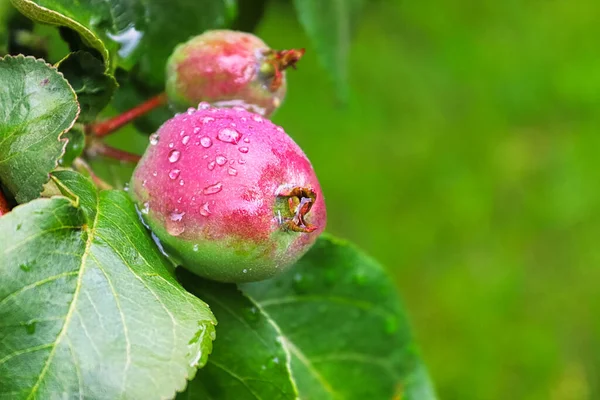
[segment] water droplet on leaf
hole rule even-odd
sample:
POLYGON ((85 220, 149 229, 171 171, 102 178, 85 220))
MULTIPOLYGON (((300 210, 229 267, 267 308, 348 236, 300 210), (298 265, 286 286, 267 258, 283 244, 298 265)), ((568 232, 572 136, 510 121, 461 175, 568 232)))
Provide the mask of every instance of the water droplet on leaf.
POLYGON ((31 335, 35 333, 36 329, 36 323, 37 322, 33 321, 28 323, 25 325, 26 332, 31 335))

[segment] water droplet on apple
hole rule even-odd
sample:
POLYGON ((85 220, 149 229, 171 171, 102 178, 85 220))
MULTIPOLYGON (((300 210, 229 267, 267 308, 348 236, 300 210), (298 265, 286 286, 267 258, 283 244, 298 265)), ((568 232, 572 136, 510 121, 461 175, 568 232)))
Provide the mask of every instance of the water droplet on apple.
POLYGON ((206 187, 204 188, 203 193, 208 195, 217 193, 221 191, 222 189, 222 183, 220 182, 218 182, 214 184, 206 187))
POLYGON ((237 144, 241 138, 241 134, 237 131, 233 129, 227 128, 225 128, 218 132, 217 139, 223 142, 234 144, 237 144))
POLYGON ((222 166, 227 163, 227 161, 226 157, 220 155, 218 156, 217 156, 215 160, 218 165, 221 166, 222 166))
POLYGON ((211 147, 212 143, 212 141, 209 137, 205 136, 200 139, 200 143, 203 147, 207 148, 211 147))
POLYGON ((173 163, 177 162, 180 158, 181 154, 180 151, 176 150, 172 150, 169 154, 168 161, 169 159, 169 162, 173 163))
POLYGON ((176 210, 170 213, 170 220, 173 221, 181 221, 182 219, 185 214, 185 212, 178 212, 178 210, 176 210))
POLYGON ((200 213, 201 215, 206 217, 210 215, 211 213, 209 208, 209 204, 206 202, 204 202, 200 209, 200 213))
POLYGON ((169 177, 174 180, 175 178, 176 180, 181 171, 178 169, 174 169, 169 172, 169 177))

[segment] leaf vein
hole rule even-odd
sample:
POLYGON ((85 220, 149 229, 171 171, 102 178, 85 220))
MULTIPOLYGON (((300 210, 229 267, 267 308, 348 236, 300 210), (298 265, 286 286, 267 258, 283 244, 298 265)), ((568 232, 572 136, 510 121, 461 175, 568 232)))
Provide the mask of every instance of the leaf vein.
MULTIPOLYGON (((94 233, 94 229, 98 220, 98 214, 97 213, 91 227, 88 231, 88 235, 84 251, 82 255, 78 277, 74 294, 65 319, 65 322, 54 343, 52 350, 49 355, 36 382, 32 388, 26 400, 33 398, 46 374, 57 348, 59 343, 65 335, 69 325, 70 325, 70 320, 75 308, 79 294, 84 273, 88 254, 89 254, 93 239, 94 233)), ((97 207, 99 204, 99 198, 96 199, 97 207)))

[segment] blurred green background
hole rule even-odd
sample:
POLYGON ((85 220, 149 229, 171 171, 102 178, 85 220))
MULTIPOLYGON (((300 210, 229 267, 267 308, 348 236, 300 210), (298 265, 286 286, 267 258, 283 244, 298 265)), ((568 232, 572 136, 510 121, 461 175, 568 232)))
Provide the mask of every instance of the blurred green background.
MULTIPOLYGON (((441 399, 480 400, 494 399, 577 400, 600 399, 600 296, 596 294, 600 275, 600 249, 593 244, 600 234, 600 104, 600 5, 597 0, 492 1, 440 0, 406 1, 370 0, 362 16, 350 58, 351 97, 345 105, 336 98, 334 88, 297 20, 291 3, 272 0, 257 32, 274 48, 307 47, 307 53, 296 70, 288 73, 288 97, 274 119, 302 146, 316 168, 328 202, 329 231, 357 243, 386 266, 394 278, 403 297, 426 362, 441 399)), ((132 140, 131 150, 142 151, 148 140, 126 129, 108 140, 118 145, 132 140)), ((120 167, 108 165, 109 172, 120 167)))
POLYGON ((600 280, 600 249, 593 244, 600 236, 600 76, 600 5, 596 0, 504 1, 424 1, 415 2, 383 1, 368 3, 350 57, 351 97, 345 108, 336 101, 332 86, 298 24, 291 5, 272 2, 258 32, 273 48, 308 47, 298 71, 288 72, 289 93, 285 103, 274 119, 304 148, 318 172, 328 202, 329 231, 358 243, 388 268, 402 293, 430 372, 442 399, 600 399, 600 301, 597 287, 600 280))

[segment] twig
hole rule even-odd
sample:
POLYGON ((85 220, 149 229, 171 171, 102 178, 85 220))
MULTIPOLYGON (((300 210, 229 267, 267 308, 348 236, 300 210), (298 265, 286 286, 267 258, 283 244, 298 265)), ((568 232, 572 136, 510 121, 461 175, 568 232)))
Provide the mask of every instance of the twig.
POLYGON ((124 125, 141 116, 158 107, 167 103, 166 93, 162 93, 115 117, 104 121, 92 124, 88 128, 88 132, 92 133, 94 136, 101 137, 106 136, 114 132, 124 125))
POLYGON ((99 189, 104 190, 109 190, 114 188, 109 184, 100 178, 96 175, 88 164, 82 159, 78 157, 73 161, 72 166, 76 170, 80 172, 85 171, 90 177, 94 183, 99 189))

